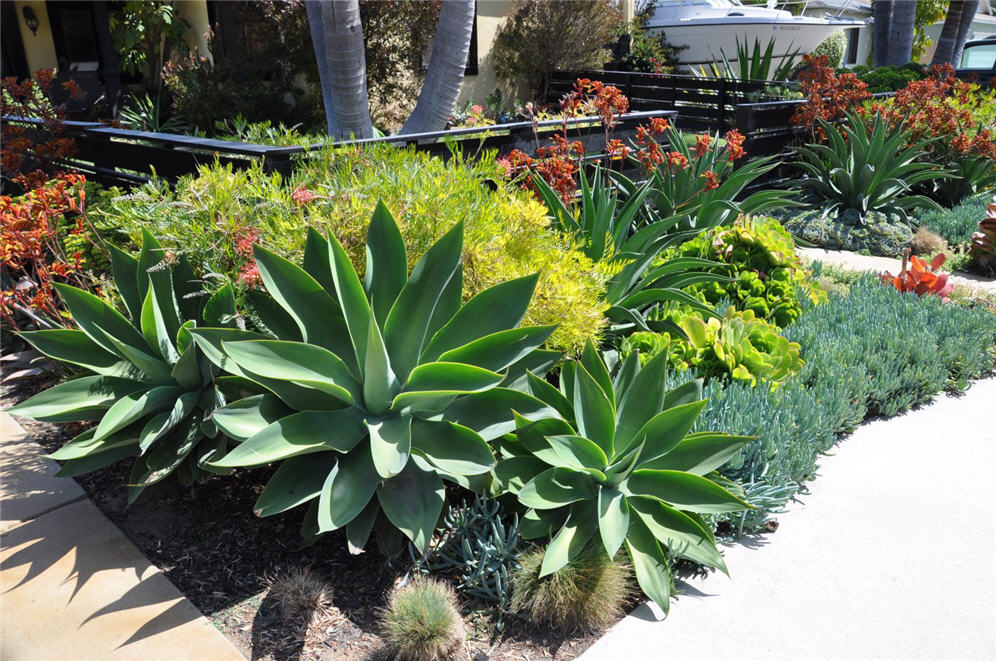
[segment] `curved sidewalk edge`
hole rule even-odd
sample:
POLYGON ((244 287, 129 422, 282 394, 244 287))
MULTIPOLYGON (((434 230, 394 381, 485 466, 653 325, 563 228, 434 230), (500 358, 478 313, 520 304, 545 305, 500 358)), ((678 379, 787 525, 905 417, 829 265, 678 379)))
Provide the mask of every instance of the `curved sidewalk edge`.
POLYGON ((53 477, 58 468, 7 413, 0 413, 0 658, 11 661, 52 661, 93 659, 244 661, 244 657, 86 497, 74 480, 53 477))
POLYGON ((724 659, 806 660, 815 659, 996 659, 996 378, 975 382, 963 397, 938 396, 932 404, 893 419, 867 422, 820 461, 819 476, 809 483, 810 492, 780 517, 778 530, 723 549, 731 578, 717 572, 681 585, 668 617, 658 622, 656 607, 642 606, 618 623, 580 657, 578 661, 724 659))

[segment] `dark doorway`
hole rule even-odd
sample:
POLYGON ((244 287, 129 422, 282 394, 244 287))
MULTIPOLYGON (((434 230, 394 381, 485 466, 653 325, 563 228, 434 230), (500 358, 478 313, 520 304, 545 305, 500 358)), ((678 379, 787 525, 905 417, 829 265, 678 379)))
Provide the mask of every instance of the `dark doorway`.
POLYGON ((50 1, 46 3, 57 57, 60 64, 77 65, 77 70, 97 70, 101 62, 93 2, 50 1))

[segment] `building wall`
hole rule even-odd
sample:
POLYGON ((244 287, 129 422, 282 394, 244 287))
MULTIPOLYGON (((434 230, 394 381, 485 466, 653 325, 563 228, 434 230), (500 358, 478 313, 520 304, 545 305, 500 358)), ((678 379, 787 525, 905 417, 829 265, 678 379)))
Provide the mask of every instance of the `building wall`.
MULTIPOLYGON (((490 55, 495 36, 506 15, 512 7, 514 0, 477 0, 477 34, 478 74, 465 76, 462 88, 458 100, 458 106, 470 102, 481 102, 497 88, 501 90, 505 99, 526 98, 529 94, 529 89, 509 89, 507 85, 501 84, 496 77, 490 55)), ((622 0, 621 2, 626 20, 631 20, 634 15, 634 0, 622 0)))
POLYGON ((39 69, 51 69, 57 67, 57 58, 50 24, 44 0, 14 1, 16 13, 29 70, 33 72, 39 69), (23 6, 30 6, 39 21, 39 26, 35 35, 26 25, 23 14, 23 6))

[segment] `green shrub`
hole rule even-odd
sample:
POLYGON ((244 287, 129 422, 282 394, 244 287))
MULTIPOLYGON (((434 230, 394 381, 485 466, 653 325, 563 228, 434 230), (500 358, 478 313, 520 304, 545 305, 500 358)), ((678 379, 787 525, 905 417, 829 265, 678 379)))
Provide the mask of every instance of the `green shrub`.
POLYGON ((817 303, 826 297, 814 283, 795 252, 795 245, 791 236, 777 221, 770 218, 741 218, 729 226, 714 228, 681 245, 676 252, 677 256, 703 258, 727 265, 723 272, 732 279, 728 282, 695 283, 685 290, 714 306, 724 299, 728 299, 737 309, 753 311, 756 316, 783 328, 798 318, 804 298, 817 303))
POLYGON ((863 218, 855 211, 847 211, 837 216, 825 214, 819 210, 786 211, 778 215, 789 232, 804 241, 831 250, 845 250, 899 258, 910 244, 914 233, 909 224, 899 217, 871 211, 863 218))
POLYGON ((410 273, 402 236, 385 206, 379 204, 370 223, 366 242, 367 278, 362 282, 340 243, 310 230, 302 268, 260 247, 254 249, 258 270, 272 299, 258 309, 267 313, 266 326, 279 332, 276 340, 234 329, 198 329, 192 332, 203 354, 255 393, 214 412, 213 424, 242 443, 211 465, 224 468, 280 463, 255 504, 256 514, 267 517, 310 502, 305 526, 306 536, 344 528, 351 550, 363 549, 375 529, 377 543, 387 555, 402 550, 404 534, 424 554, 434 533, 444 504, 443 477, 464 487, 493 468, 495 458, 487 442, 513 428, 512 410, 543 414, 547 409, 541 402, 507 387, 530 370, 546 371, 560 355, 537 350, 553 327, 518 327, 537 283, 534 275, 493 286, 461 304, 463 223, 458 223, 431 247, 410 273))
POLYGON ((233 172, 229 167, 205 167, 195 176, 182 178, 173 191, 165 185, 148 185, 129 195, 116 197, 97 222, 107 232, 122 232, 135 241, 146 227, 169 248, 185 254, 193 263, 236 280, 247 264, 246 253, 238 248, 248 237, 293 261, 301 257, 306 236, 301 229, 310 226, 322 232, 332 231, 343 244, 356 267, 363 272, 365 227, 379 198, 398 216, 411 267, 431 245, 458 221, 464 222, 464 298, 499 282, 539 272, 540 280, 525 322, 539 325, 560 324, 550 341, 552 347, 575 350, 603 331, 605 305, 601 298, 607 274, 549 227, 543 206, 524 191, 493 187, 501 179, 493 159, 483 158, 474 163, 438 159, 423 153, 384 145, 362 150, 328 150, 301 164, 300 172, 289 180, 255 170, 233 172))
POLYGON ((987 206, 992 199, 992 192, 983 192, 971 197, 949 210, 926 210, 919 215, 918 220, 930 230, 939 235, 952 245, 970 243, 972 234, 978 230, 978 224, 980 219, 985 216, 987 206))
POLYGON ((667 612, 672 589, 668 558, 682 557, 726 571, 712 534, 699 515, 742 510, 746 505, 728 489, 738 489, 713 473, 751 439, 715 432, 687 434, 706 402, 701 399, 701 381, 691 381, 665 392, 666 355, 659 355, 642 367, 636 353, 629 356, 612 379, 601 355, 588 343, 580 360, 563 363, 559 389, 531 374, 527 384, 531 393, 554 409, 562 418, 516 415, 516 435, 501 442, 503 459, 494 470, 501 489, 512 492, 527 511, 520 520, 520 533, 525 540, 553 536, 544 553, 539 578, 555 573, 577 558, 590 543, 611 559, 625 546, 639 584, 644 593, 667 612))
POLYGON ((798 344, 790 342, 780 335, 777 328, 761 319, 756 319, 752 311, 739 312, 730 306, 722 318, 711 318, 705 321, 696 313, 689 311, 678 312, 671 318, 685 333, 686 337, 672 337, 669 333, 637 332, 626 338, 620 346, 620 357, 624 359, 632 352, 639 351, 641 360, 647 360, 662 352, 668 354, 668 362, 673 368, 691 370, 698 376, 742 381, 755 385, 760 381, 775 385, 797 372, 802 366, 798 344))
POLYGON ((827 65, 835 68, 840 66, 844 56, 847 46, 847 35, 845 31, 841 30, 832 34, 821 42, 811 53, 814 56, 825 55, 828 59, 827 65))
POLYGON ((862 65, 841 71, 853 73, 861 80, 868 84, 867 91, 872 94, 883 92, 894 92, 906 86, 909 82, 921 80, 926 76, 926 66, 913 62, 898 66, 894 65, 875 68, 862 65))
POLYGON ((462 647, 466 634, 462 619, 457 608, 456 595, 451 587, 443 583, 421 577, 414 577, 408 585, 395 588, 389 596, 388 603, 381 616, 381 628, 386 643, 396 657, 403 661, 438 661, 455 658, 462 647))
POLYGON ((134 258, 115 248, 111 253, 115 284, 130 318, 126 318, 102 300, 81 289, 61 284, 54 285, 79 329, 38 330, 21 334, 38 350, 55 360, 85 369, 89 374, 70 379, 38 394, 10 409, 10 413, 48 422, 99 421, 50 456, 65 463, 58 475, 76 476, 124 459, 135 458, 128 485, 130 503, 147 487, 175 472, 182 483, 189 484, 214 472, 228 473, 209 464, 226 452, 229 440, 212 421, 216 407, 224 404, 225 398, 216 380, 217 372, 192 343, 191 332, 197 325, 233 325, 235 302, 230 285, 226 285, 208 299, 186 263, 170 258, 151 235, 144 234, 140 257, 134 258))
MULTIPOLYGON (((996 337, 996 316, 982 308, 966 309, 953 304, 944 304, 936 297, 904 295, 879 283, 874 276, 865 274, 851 284, 848 295, 832 294, 828 303, 807 309, 796 323, 784 330, 787 338, 800 344, 805 366, 774 391, 738 383, 710 382, 702 393, 710 399, 693 429, 724 429, 732 433, 757 436, 759 441, 748 444, 721 471, 724 476, 743 484, 745 499, 757 508, 733 516, 737 528, 756 528, 801 488, 801 482, 814 474, 818 455, 832 448, 836 434, 851 432, 864 418, 876 415, 891 416, 926 402, 943 389, 963 390, 968 381, 992 372, 996 337)), ((668 383, 681 383, 688 376, 680 373, 669 376, 668 383)))
POLYGON ((511 607, 514 611, 524 613, 531 622, 542 625, 550 625, 566 632, 577 630, 587 631, 605 629, 624 615, 623 604, 630 594, 629 583, 631 572, 626 564, 612 560, 597 545, 593 545, 568 564, 551 575, 541 576, 544 553, 543 549, 536 549, 521 556, 521 567, 512 574, 513 589, 511 607))

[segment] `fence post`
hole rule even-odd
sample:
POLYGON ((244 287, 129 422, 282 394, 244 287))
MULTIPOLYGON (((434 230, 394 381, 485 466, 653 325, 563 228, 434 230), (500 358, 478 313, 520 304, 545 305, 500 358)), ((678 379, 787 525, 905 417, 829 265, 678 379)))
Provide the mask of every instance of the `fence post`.
POLYGON ((727 100, 727 78, 721 77, 719 85, 719 98, 717 120, 717 132, 722 133, 724 128, 725 112, 727 100))

